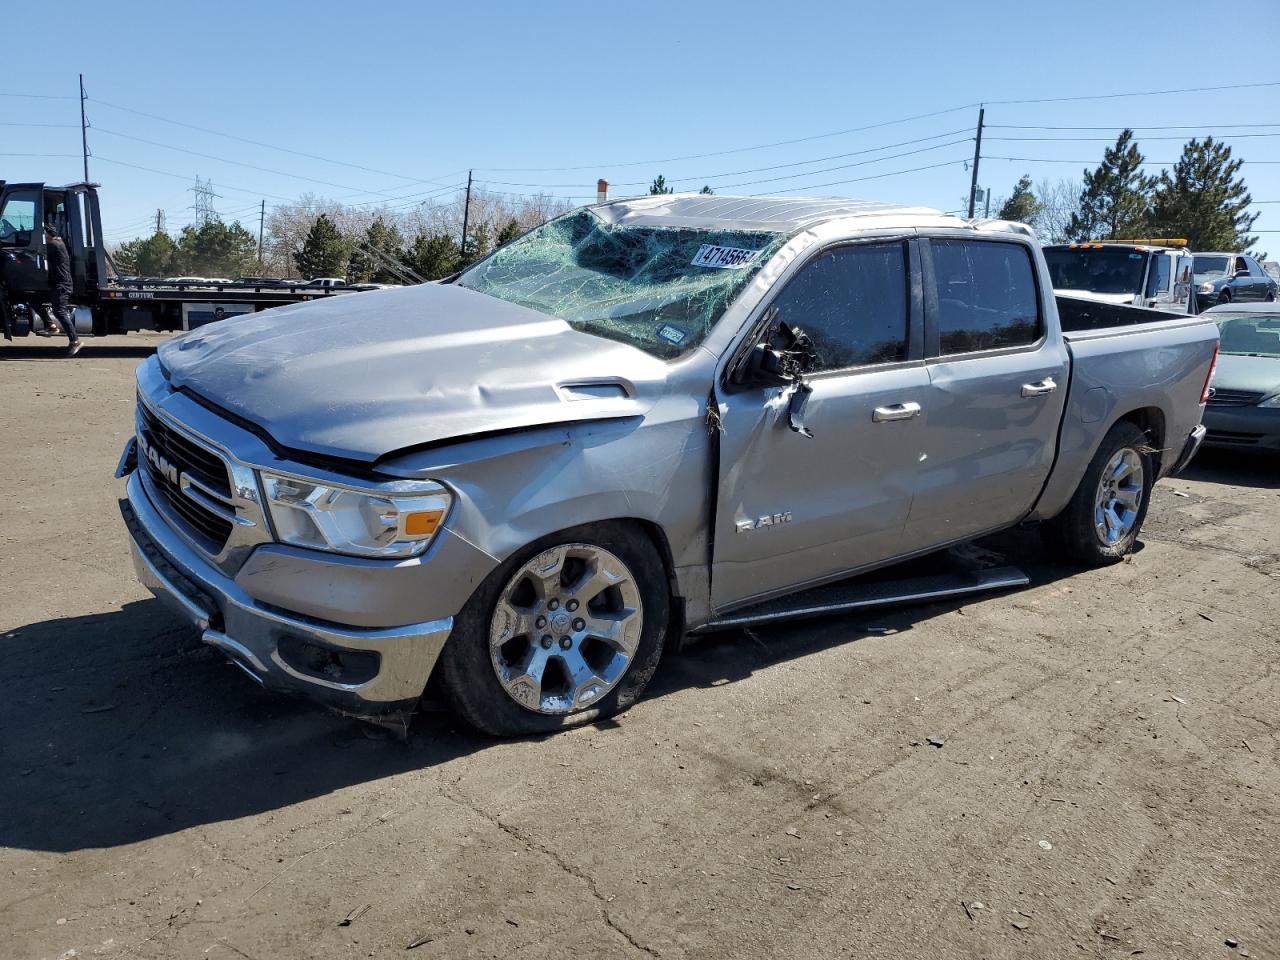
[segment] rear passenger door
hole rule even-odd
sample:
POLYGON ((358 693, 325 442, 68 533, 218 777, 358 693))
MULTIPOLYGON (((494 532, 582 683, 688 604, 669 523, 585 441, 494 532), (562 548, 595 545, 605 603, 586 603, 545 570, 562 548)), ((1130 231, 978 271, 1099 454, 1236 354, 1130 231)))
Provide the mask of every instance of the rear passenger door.
POLYGON ((966 538, 1016 522, 1034 504, 1052 465, 1068 383, 1069 359, 1061 337, 1049 337, 1045 318, 1047 290, 1041 290, 1031 247, 1020 242, 969 238, 921 240, 924 279, 926 364, 930 383, 916 490, 903 539, 903 549, 914 551, 966 538))
POLYGON ((1256 261, 1251 257, 1243 257, 1249 271, 1250 299, 1257 301, 1265 301, 1271 292, 1271 281, 1256 261))

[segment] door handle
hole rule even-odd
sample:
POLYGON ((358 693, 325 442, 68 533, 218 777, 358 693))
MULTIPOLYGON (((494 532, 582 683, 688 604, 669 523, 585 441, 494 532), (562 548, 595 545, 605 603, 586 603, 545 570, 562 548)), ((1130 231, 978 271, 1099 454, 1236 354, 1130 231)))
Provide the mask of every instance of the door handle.
POLYGON ((1038 382, 1022 385, 1021 390, 1021 396, 1027 398, 1046 395, 1056 391, 1057 385, 1055 381, 1051 378, 1046 378, 1038 382))
POLYGON ((905 402, 897 404, 876 407, 873 412, 873 422, 880 422, 896 421, 909 419, 920 415, 921 409, 920 404, 916 402, 905 402))

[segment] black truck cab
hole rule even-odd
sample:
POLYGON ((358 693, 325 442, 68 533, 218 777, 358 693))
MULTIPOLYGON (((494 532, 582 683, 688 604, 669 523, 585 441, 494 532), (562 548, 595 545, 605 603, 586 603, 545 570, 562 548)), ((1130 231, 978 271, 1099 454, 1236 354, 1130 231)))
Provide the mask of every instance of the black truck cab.
POLYGON ((107 282, 107 262, 101 239, 102 229, 95 185, 83 183, 54 187, 39 183, 11 183, 0 181, 0 319, 6 339, 25 334, 31 321, 32 308, 51 299, 43 223, 52 223, 65 243, 70 257, 73 285, 72 304, 87 304, 96 300, 99 288, 107 282))

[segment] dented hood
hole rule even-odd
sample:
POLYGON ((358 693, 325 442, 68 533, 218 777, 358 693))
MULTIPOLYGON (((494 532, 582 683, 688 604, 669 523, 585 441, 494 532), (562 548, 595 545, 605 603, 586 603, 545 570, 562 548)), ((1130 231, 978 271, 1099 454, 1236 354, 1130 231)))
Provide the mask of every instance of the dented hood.
POLYGON ((564 422, 642 415, 662 391, 667 364, 633 347, 576 331, 560 319, 452 285, 427 284, 410 288, 340 295, 213 323, 163 344, 157 354, 172 386, 189 391, 258 426, 284 447, 322 455, 371 462, 395 451, 476 434, 564 422))

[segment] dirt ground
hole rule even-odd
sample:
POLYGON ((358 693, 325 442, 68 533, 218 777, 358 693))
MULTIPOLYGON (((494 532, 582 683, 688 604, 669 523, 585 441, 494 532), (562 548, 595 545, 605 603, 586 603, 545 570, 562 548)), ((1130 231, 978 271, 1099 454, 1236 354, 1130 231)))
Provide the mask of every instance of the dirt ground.
POLYGON ((715 636, 664 662, 647 698, 619 720, 541 740, 497 742, 472 735, 444 712, 421 716, 406 743, 368 738, 358 724, 258 689, 145 594, 132 575, 111 472, 132 424, 132 369, 158 341, 135 336, 88 342, 79 359, 63 362, 43 340, 0 349, 0 957, 24 958, 565 958, 999 958, 1280 956, 1280 691, 1275 674, 1280 597, 1280 464, 1216 457, 1157 487, 1141 548, 1126 564, 1087 573, 1045 562, 1035 536, 1021 531, 986 543, 1032 575, 1030 588, 975 599, 715 636))

